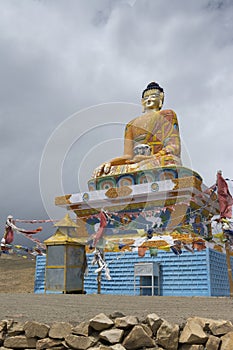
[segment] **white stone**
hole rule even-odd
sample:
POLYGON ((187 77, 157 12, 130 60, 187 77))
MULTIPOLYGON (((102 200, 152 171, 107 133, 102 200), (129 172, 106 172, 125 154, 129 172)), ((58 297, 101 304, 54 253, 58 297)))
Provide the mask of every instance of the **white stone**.
POLYGON ((124 331, 120 329, 115 328, 113 329, 102 331, 99 335, 100 339, 101 339, 105 340, 111 344, 119 343, 123 337, 124 331))
POLYGON ((109 328, 113 326, 114 324, 114 322, 107 316, 103 313, 101 313, 97 315, 92 319, 90 321, 90 323, 89 323, 92 328, 98 331, 101 331, 109 328))
POLYGON ((130 332, 124 340, 122 345, 128 350, 141 349, 139 348, 148 347, 154 347, 155 345, 155 341, 150 337, 148 335, 145 331, 141 325, 136 325, 130 332))
POLYGON ((208 337, 204 331, 198 320, 192 319, 188 319, 183 330, 182 331, 180 335, 179 340, 180 343, 195 344, 203 344, 207 341, 208 337))
POLYGON ((157 332, 157 343, 166 349, 173 350, 177 350, 178 346, 179 334, 179 327, 177 324, 173 325, 167 322, 168 321, 163 321, 163 322, 157 332))
POLYGON ((56 339, 63 339, 68 335, 70 334, 72 330, 72 326, 70 323, 64 322, 54 322, 51 326, 49 332, 49 337, 56 339))

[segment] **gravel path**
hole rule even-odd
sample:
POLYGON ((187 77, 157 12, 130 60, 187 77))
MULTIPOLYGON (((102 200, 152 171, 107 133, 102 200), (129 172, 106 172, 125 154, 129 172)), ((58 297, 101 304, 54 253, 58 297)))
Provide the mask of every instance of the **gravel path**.
POLYGON ((44 323, 50 324, 55 321, 63 321, 75 324, 85 320, 88 320, 103 311, 107 316, 115 311, 119 311, 127 315, 133 315, 138 316, 141 321, 150 313, 154 313, 172 323, 182 324, 189 316, 197 316, 216 319, 221 319, 233 321, 233 300, 229 298, 205 297, 183 297, 139 296, 123 296, 101 295, 39 294, 21 293, 17 294, 1 293, 0 296, 1 300, 0 309, 0 320, 7 319, 13 319, 19 321, 33 320, 44 323))

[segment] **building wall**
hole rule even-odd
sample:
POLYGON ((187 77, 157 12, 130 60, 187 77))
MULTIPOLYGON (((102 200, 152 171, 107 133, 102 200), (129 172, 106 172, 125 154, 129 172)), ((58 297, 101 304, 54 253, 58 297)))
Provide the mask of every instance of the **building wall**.
MULTIPOLYGON (((172 252, 167 252, 159 251, 157 257, 151 257, 148 251, 143 258, 139 257, 137 253, 128 252, 116 253, 105 253, 105 259, 110 270, 111 280, 107 280, 102 270, 101 291, 102 294, 132 295, 146 295, 151 294, 148 288, 139 288, 140 283, 146 285, 150 285, 150 281, 147 276, 142 278, 138 277, 134 280, 134 263, 153 262, 158 263, 160 267, 160 274, 159 278, 160 290, 159 295, 166 296, 229 296, 229 287, 226 260, 226 256, 222 253, 210 249, 206 249, 201 251, 195 251, 194 254, 185 250, 179 257, 172 252), (136 289, 134 289, 134 281, 136 289)), ((97 273, 94 272, 97 266, 90 265, 94 254, 87 254, 89 271, 84 280, 84 290, 89 294, 97 293, 97 273)), ((36 264, 35 281, 35 293, 44 293, 44 286, 46 258, 38 255, 36 264)), ((233 268, 233 258, 231 258, 231 263, 233 268)))

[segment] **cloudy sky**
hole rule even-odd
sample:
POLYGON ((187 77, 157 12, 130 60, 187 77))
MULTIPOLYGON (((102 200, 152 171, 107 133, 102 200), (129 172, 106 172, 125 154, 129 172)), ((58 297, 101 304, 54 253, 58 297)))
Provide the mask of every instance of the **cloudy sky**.
POLYGON ((156 81, 165 89, 165 108, 171 108, 177 113, 182 140, 183 163, 199 173, 208 187, 214 183, 217 170, 221 168, 224 177, 233 178, 232 154, 233 66, 233 2, 229 0, 172 0, 0 0, 0 124, 1 128, 0 147, 1 170, 0 175, 1 191, 0 214, 2 231, 8 213, 19 219, 60 219, 66 212, 54 206, 54 196, 83 191, 93 169, 102 162, 123 152, 122 142, 124 124, 141 112, 140 101, 142 91, 149 82, 156 81))

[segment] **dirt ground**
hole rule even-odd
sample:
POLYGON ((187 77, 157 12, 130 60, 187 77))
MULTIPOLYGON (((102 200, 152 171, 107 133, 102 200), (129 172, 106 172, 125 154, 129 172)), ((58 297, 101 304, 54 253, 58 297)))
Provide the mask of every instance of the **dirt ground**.
POLYGON ((195 316, 205 317, 215 319, 221 319, 233 321, 233 299, 225 297, 183 297, 143 296, 90 295, 66 294, 33 294, 34 284, 35 260, 26 259, 22 257, 1 255, 0 260, 0 320, 7 319, 13 319, 20 322, 31 320, 50 324, 55 321, 62 321, 76 324, 82 321, 88 320, 101 312, 109 315, 116 311, 120 311, 126 315, 133 315, 138 316, 141 321, 150 313, 154 313, 172 323, 182 324, 188 317, 195 316))
POLYGON ((0 293, 33 293, 34 289, 35 260, 29 259, 22 256, 10 255, 2 254, 0 258, 0 293))

